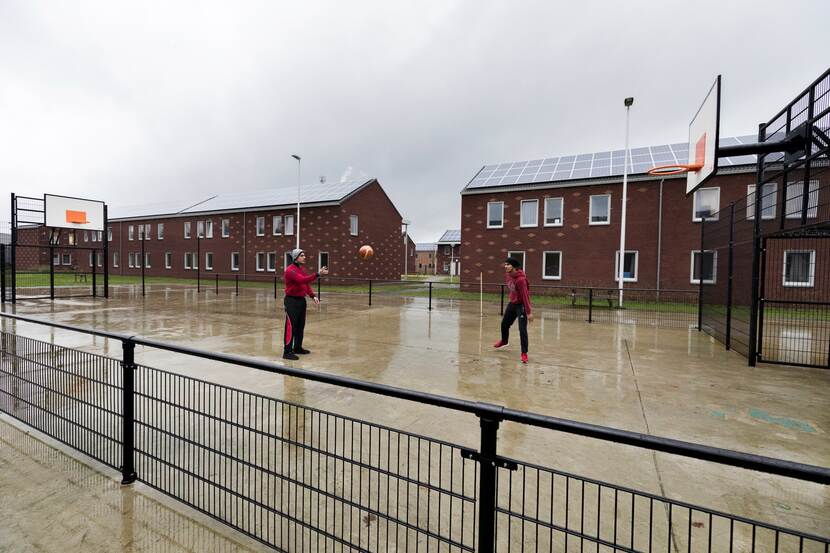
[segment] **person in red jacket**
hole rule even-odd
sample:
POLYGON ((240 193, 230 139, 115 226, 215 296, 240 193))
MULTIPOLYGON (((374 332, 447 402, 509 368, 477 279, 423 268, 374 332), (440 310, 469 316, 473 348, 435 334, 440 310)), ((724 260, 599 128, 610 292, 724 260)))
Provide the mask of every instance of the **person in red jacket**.
POLYGON ((319 300, 315 295, 310 284, 320 277, 328 274, 328 267, 321 267, 317 273, 307 274, 302 267, 306 262, 306 253, 298 248, 291 251, 293 263, 287 267, 284 274, 285 290, 284 304, 286 315, 284 335, 284 359, 295 360, 299 359, 298 354, 309 354, 310 351, 302 347, 307 305, 305 297, 311 297, 315 304, 319 305, 319 300))
POLYGON ((497 350, 507 347, 509 340, 509 329, 518 317, 521 348, 521 362, 528 363, 528 346, 527 323, 533 320, 532 310, 530 301, 528 281, 524 272, 520 267, 519 261, 513 258, 507 258, 504 264, 506 283, 509 293, 509 301, 501 323, 501 339, 493 345, 497 350))

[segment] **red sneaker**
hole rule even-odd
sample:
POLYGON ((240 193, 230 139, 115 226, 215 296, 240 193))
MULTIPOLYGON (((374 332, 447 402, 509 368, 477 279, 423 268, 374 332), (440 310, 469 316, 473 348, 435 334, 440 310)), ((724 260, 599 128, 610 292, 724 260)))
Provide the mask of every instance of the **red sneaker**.
POLYGON ((529 363, 528 362, 528 357, 527 353, 521 353, 521 362, 525 364, 529 363))
POLYGON ((496 349, 502 349, 507 347, 508 345, 508 343, 500 340, 499 341, 495 343, 493 347, 496 349))

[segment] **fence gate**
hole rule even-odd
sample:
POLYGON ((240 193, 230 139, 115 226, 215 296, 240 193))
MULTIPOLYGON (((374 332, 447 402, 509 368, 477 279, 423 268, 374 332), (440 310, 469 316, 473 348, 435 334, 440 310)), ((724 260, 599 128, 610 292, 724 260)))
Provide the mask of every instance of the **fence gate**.
POLYGON ((762 272, 759 302, 758 337, 758 361, 825 368, 830 368, 830 225, 811 229, 801 229, 765 238, 762 243, 762 272))

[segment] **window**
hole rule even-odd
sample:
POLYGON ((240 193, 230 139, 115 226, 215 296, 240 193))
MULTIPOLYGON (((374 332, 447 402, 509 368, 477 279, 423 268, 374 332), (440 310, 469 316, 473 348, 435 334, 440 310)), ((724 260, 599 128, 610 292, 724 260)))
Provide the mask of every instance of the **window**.
POLYGON ((157 239, 159 240, 163 240, 164 236, 164 223, 158 223, 157 226, 157 239))
POLYGON ((114 269, 119 267, 120 258, 119 251, 118 253, 117 251, 113 253, 113 265, 114 269))
POLYGON ((140 268, 142 266, 141 264, 142 262, 140 253, 136 253, 134 254, 135 260, 135 266, 136 268, 140 268))
POLYGON ((544 226, 563 226, 563 198, 546 198, 545 203, 544 226))
POLYGON ((75 230, 69 230, 68 233, 68 244, 72 246, 76 245, 76 234, 75 230))
POLYGON ((713 284, 716 282, 717 262, 717 251, 711 250, 706 250, 702 252, 698 251, 692 251, 691 264, 691 269, 690 282, 693 284, 700 284, 701 275, 704 284, 713 284))
POLYGON ((273 219, 273 235, 277 236, 282 234, 282 216, 274 216, 273 219))
POLYGON ((165 269, 171 269, 172 267, 172 253, 170 252, 165 252, 165 269))
POLYGON ((693 202, 693 222, 700 222, 704 217, 708 220, 718 220, 720 188, 715 186, 712 188, 703 188, 699 189, 694 193, 693 202))
POLYGON ((548 280, 561 280, 561 265, 562 255, 561 251, 547 251, 543 253, 543 279, 548 280))
POLYGON ((129 225, 128 228, 128 240, 132 241, 133 239, 134 241, 134 227, 133 225, 129 225))
POLYGON ((238 271, 239 269, 240 256, 239 252, 232 252, 231 255, 231 270, 234 271, 238 271))
POLYGON ((444 251, 445 255, 451 255, 451 251, 452 247, 448 245, 446 247, 445 245, 444 251))
MULTIPOLYGON (((777 194, 777 183, 763 184, 761 198, 762 219, 771 219, 775 218, 777 194)), ((746 218, 752 220, 755 215, 755 195, 756 185, 747 185, 747 201, 746 218)))
POLYGON ((265 269, 265 253, 261 252, 257 252, 256 255, 256 271, 264 271, 265 269))
POLYGON ((200 238, 204 238, 205 236, 205 222, 203 221, 197 221, 197 237, 200 238))
POLYGON ((487 228, 503 228, 503 222, 504 202, 488 202, 487 207, 487 228))
POLYGON ((521 202, 520 213, 520 227, 536 227, 538 224, 538 200, 524 200, 521 202))
POLYGON ((149 252, 145 252, 144 262, 144 266, 147 268, 151 268, 150 258, 150 254, 149 252))
POLYGON ((205 255, 205 270, 213 270, 213 253, 211 252, 206 252, 205 255))
POLYGON ((96 231, 97 236, 97 240, 98 242, 102 242, 103 240, 103 231, 96 231))
POLYGON ((221 237, 224 238, 228 238, 230 235, 230 223, 229 219, 222 219, 221 222, 221 237))
POLYGON ((355 236, 359 235, 358 234, 358 216, 356 215, 350 215, 350 235, 355 236))
POLYGON ((146 224, 144 227, 144 234, 145 240, 147 240, 151 239, 151 233, 152 235, 151 228, 151 224, 146 224))
MULTIPOLYGON (((638 278, 638 251, 626 251, 625 254, 623 270, 623 282, 636 282, 638 278)), ((619 280, 619 250, 615 254, 615 261, 614 280, 618 282, 619 280)))
POLYGON ((276 252, 268 252, 267 257, 267 271, 271 272, 275 272, 276 268, 276 252))
POLYGON ((213 221, 209 219, 205 221, 205 237, 208 238, 213 238, 213 221))
POLYGON ((56 266, 61 264, 61 257, 59 253, 54 253, 53 256, 53 265, 57 265, 56 266))
POLYGON ((102 267, 103 263, 103 252, 98 252, 96 256, 97 265, 98 267, 102 267))
POLYGON ((191 269, 192 264, 191 261, 191 253, 187 252, 184 255, 184 269, 191 269))
POLYGON ((591 195, 589 202, 589 225, 606 225, 610 224, 610 195, 591 195))
POLYGON ((815 250, 789 250, 784 252, 784 263, 783 286, 788 287, 813 287, 815 274, 815 250))
POLYGON ((94 263, 94 252, 90 251, 88 257, 88 261, 89 267, 93 267, 94 263))
MULTIPOLYGON (((791 219, 797 219, 801 217, 803 202, 803 182, 792 182, 787 184, 786 197, 786 218, 791 219)), ((809 190, 807 218, 817 218, 817 211, 819 191, 819 182, 816 180, 811 180, 809 186, 809 190)))
POLYGON ((84 243, 89 241, 89 235, 88 231, 85 230, 83 234, 84 243))
POLYGON ((257 217, 256 220, 256 235, 259 236, 264 236, 265 232, 265 218, 263 217, 257 217))
POLYGON ((448 262, 444 262, 443 267, 443 271, 444 273, 448 273, 449 271, 449 264, 448 262))
POLYGON ((294 215, 288 215, 284 217, 284 235, 294 235, 294 215))
POLYGON ((327 252, 319 252, 318 257, 318 270, 323 267, 328 267, 329 265, 329 253, 327 252))
MULTIPOLYGON (((191 222, 184 222, 184 238, 186 239, 190 239, 191 237, 191 222)), ((188 268, 190 267, 185 267, 188 268)))
POLYGON ((199 257, 197 253, 193 252, 191 253, 192 263, 192 268, 195 270, 199 268, 199 257))
POLYGON ((107 230, 107 239, 108 241, 112 241, 113 237, 113 234, 112 227, 108 227, 107 230))
POLYGON ((131 252, 128 255, 128 267, 130 268, 134 268, 135 266, 135 254, 131 252))
POLYGON ((518 260, 520 264, 519 268, 524 269, 525 265, 525 255, 524 251, 508 251, 508 257, 513 258, 518 260))

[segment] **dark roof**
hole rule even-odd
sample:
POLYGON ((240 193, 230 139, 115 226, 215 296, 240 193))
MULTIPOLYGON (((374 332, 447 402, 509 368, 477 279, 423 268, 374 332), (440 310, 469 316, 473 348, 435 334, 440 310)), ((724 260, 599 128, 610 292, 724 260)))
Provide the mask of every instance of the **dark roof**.
POLYGON ((436 242, 439 244, 451 244, 460 243, 461 237, 461 229, 455 230, 446 230, 439 240, 436 242))

